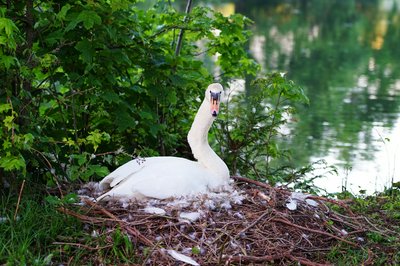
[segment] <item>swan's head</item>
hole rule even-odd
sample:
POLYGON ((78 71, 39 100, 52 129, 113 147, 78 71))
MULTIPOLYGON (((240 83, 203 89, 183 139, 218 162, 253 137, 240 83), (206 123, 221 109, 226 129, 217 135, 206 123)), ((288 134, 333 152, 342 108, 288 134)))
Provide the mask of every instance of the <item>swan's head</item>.
POLYGON ((217 116, 219 111, 219 107, 221 100, 223 96, 223 88, 221 84, 217 83, 213 83, 209 85, 205 93, 205 97, 206 101, 210 102, 210 109, 211 115, 215 117, 217 116))

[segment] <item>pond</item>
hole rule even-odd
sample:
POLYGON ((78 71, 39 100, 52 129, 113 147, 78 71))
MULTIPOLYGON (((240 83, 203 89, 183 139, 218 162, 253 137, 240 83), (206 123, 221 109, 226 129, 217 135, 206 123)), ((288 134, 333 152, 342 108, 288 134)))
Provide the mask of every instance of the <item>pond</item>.
POLYGON ((400 9, 400 1, 396 0, 309 0, 285 1, 243 0, 215 5, 217 9, 227 13, 240 13, 252 19, 254 23, 251 29, 253 35, 249 47, 253 57, 259 62, 264 72, 277 71, 286 72, 287 76, 303 87, 310 100, 310 106, 300 108, 296 118, 297 122, 292 124, 290 137, 281 141, 290 147, 294 161, 300 167, 324 158, 328 165, 337 166, 338 175, 326 175, 314 182, 329 192, 339 192, 345 189, 357 195, 363 189, 369 194, 391 186, 393 182, 400 182, 400 9))

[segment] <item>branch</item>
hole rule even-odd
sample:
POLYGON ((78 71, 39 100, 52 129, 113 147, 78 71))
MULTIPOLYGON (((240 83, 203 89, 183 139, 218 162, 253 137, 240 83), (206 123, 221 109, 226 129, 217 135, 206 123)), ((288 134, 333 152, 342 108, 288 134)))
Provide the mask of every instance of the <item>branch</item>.
POLYGON ((286 253, 283 254, 269 255, 257 257, 258 256, 246 256, 248 255, 240 256, 229 256, 227 262, 229 262, 250 263, 265 263, 265 262, 277 260, 282 259, 290 259, 290 260, 298 262, 304 265, 313 266, 323 266, 332 265, 330 264, 322 264, 315 262, 313 262, 305 258, 293 256, 293 255, 286 253))
POLYGON ((270 190, 276 189, 281 191, 283 193, 287 195, 292 193, 291 192, 281 189, 274 187, 273 187, 270 185, 269 184, 254 180, 245 177, 235 176, 231 176, 231 178, 237 181, 244 182, 251 184, 253 184, 267 189, 270 190))
MULTIPOLYGON (((177 46, 176 45, 175 55, 178 56, 179 56, 181 48, 182 48, 182 43, 183 39, 184 29, 181 29, 178 39, 177 46)), ((190 13, 192 5, 192 0, 188 0, 185 13, 186 13, 186 15, 183 22, 185 25, 188 20, 188 14, 190 13)))
POLYGON ((84 202, 88 205, 97 209, 103 213, 104 214, 111 218, 115 221, 119 223, 120 227, 124 229, 129 233, 136 237, 140 242, 146 245, 153 247, 154 245, 149 239, 144 236, 136 229, 129 226, 125 221, 121 220, 114 215, 110 212, 105 209, 101 206, 92 202, 92 201, 85 199, 84 198, 84 202))
POLYGON ((329 237, 334 238, 338 240, 346 243, 352 246, 359 247, 359 245, 355 243, 342 238, 332 234, 322 231, 305 227, 295 224, 294 224, 289 221, 284 220, 279 218, 273 218, 272 221, 284 223, 285 224, 291 226, 307 231, 315 233, 324 235, 329 237))

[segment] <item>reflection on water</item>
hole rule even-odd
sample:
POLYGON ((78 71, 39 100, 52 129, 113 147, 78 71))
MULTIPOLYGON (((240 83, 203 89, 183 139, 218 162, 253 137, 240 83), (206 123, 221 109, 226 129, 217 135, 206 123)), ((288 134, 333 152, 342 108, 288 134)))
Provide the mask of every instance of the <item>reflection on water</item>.
POLYGON ((266 72, 274 70, 283 71, 298 84, 304 87, 311 103, 309 107, 300 107, 297 124, 292 125, 292 136, 285 141, 293 152, 293 159, 299 167, 322 158, 338 167, 339 177, 330 176, 316 182, 331 192, 340 191, 342 186, 356 193, 361 189, 365 189, 370 193, 388 186, 394 181, 400 181, 400 166, 400 111, 399 107, 400 97, 400 0, 370 0, 366 1, 316 0, 280 1, 243 0, 236 1, 235 12, 243 14, 256 21, 252 29, 254 35, 249 46, 250 51, 266 72))

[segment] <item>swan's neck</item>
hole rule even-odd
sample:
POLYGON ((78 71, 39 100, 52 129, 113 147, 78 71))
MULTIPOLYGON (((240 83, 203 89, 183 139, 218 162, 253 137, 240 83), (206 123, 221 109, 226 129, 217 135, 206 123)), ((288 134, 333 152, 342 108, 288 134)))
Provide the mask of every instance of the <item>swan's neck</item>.
POLYGON ((213 151, 209 145, 208 140, 208 132, 212 124, 215 119, 211 114, 210 107, 210 103, 206 100, 204 100, 199 109, 196 115, 190 130, 187 137, 190 146, 193 154, 200 164, 201 164, 215 174, 219 178, 229 180, 229 172, 228 168, 222 159, 213 151))

